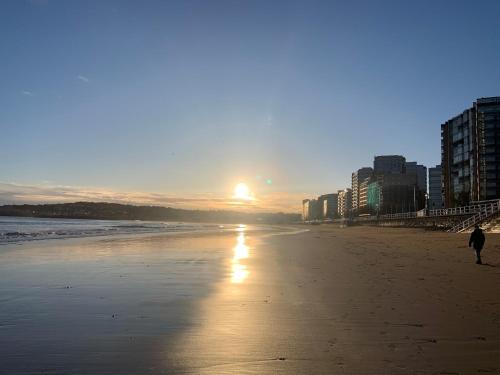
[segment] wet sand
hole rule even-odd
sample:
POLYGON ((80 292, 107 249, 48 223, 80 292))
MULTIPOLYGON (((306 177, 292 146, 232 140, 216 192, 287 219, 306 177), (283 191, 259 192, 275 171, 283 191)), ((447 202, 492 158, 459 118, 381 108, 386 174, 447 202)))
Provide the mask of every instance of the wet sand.
POLYGON ((271 236, 260 233, 244 232, 222 235, 152 237, 57 241, 0 248, 0 361, 3 373, 112 373, 225 374, 456 374, 500 373, 500 235, 488 235, 481 266, 475 265, 473 253, 467 246, 468 236, 420 230, 360 227, 340 229, 325 225, 307 228, 309 232, 271 236))

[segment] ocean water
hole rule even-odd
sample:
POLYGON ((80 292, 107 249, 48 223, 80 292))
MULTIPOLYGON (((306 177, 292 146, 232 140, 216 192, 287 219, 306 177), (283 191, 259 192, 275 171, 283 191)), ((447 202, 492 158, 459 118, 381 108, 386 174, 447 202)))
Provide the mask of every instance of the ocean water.
POLYGON ((164 222, 156 221, 105 220, 67 219, 33 218, 0 216, 0 244, 37 240, 99 236, 148 233, 190 232, 201 231, 230 231, 238 229, 240 225, 223 224, 225 225, 198 223, 164 222))

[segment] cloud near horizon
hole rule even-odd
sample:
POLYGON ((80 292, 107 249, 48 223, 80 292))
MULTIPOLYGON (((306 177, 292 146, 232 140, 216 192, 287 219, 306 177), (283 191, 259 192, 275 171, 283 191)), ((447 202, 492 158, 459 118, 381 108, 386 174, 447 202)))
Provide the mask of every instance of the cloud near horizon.
POLYGON ((233 210, 252 212, 300 212, 301 201, 306 195, 274 192, 260 195, 259 199, 248 201, 241 201, 221 194, 207 193, 202 193, 187 195, 141 192, 123 192, 105 188, 87 187, 64 186, 43 184, 39 185, 27 185, 12 183, 0 182, 0 204, 29 204, 64 203, 83 201, 105 202, 140 205, 155 205, 186 209, 210 209, 233 210))

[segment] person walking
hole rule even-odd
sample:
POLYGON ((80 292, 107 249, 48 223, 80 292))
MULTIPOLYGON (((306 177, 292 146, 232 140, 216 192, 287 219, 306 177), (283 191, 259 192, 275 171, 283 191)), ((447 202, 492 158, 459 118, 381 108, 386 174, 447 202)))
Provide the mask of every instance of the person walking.
POLYGON ((475 250, 476 254, 476 264, 482 264, 481 256, 480 254, 485 242, 485 236, 482 230, 479 226, 480 225, 476 224, 475 228, 470 237, 469 243, 469 247, 473 246, 475 250))

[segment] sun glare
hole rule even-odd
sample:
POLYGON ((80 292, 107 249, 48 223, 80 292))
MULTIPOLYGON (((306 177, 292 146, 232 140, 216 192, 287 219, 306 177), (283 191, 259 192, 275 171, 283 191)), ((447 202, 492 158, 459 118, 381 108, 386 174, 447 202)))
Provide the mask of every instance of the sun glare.
POLYGON ((236 185, 234 189, 234 194, 235 198, 243 200, 251 200, 250 191, 249 187, 244 183, 240 183, 236 185))
POLYGON ((237 245, 233 248, 234 254, 232 260, 232 273, 231 277, 232 283, 241 283, 248 277, 249 273, 246 265, 241 263, 241 261, 249 257, 249 247, 245 243, 245 232, 240 232, 237 237, 237 245))

